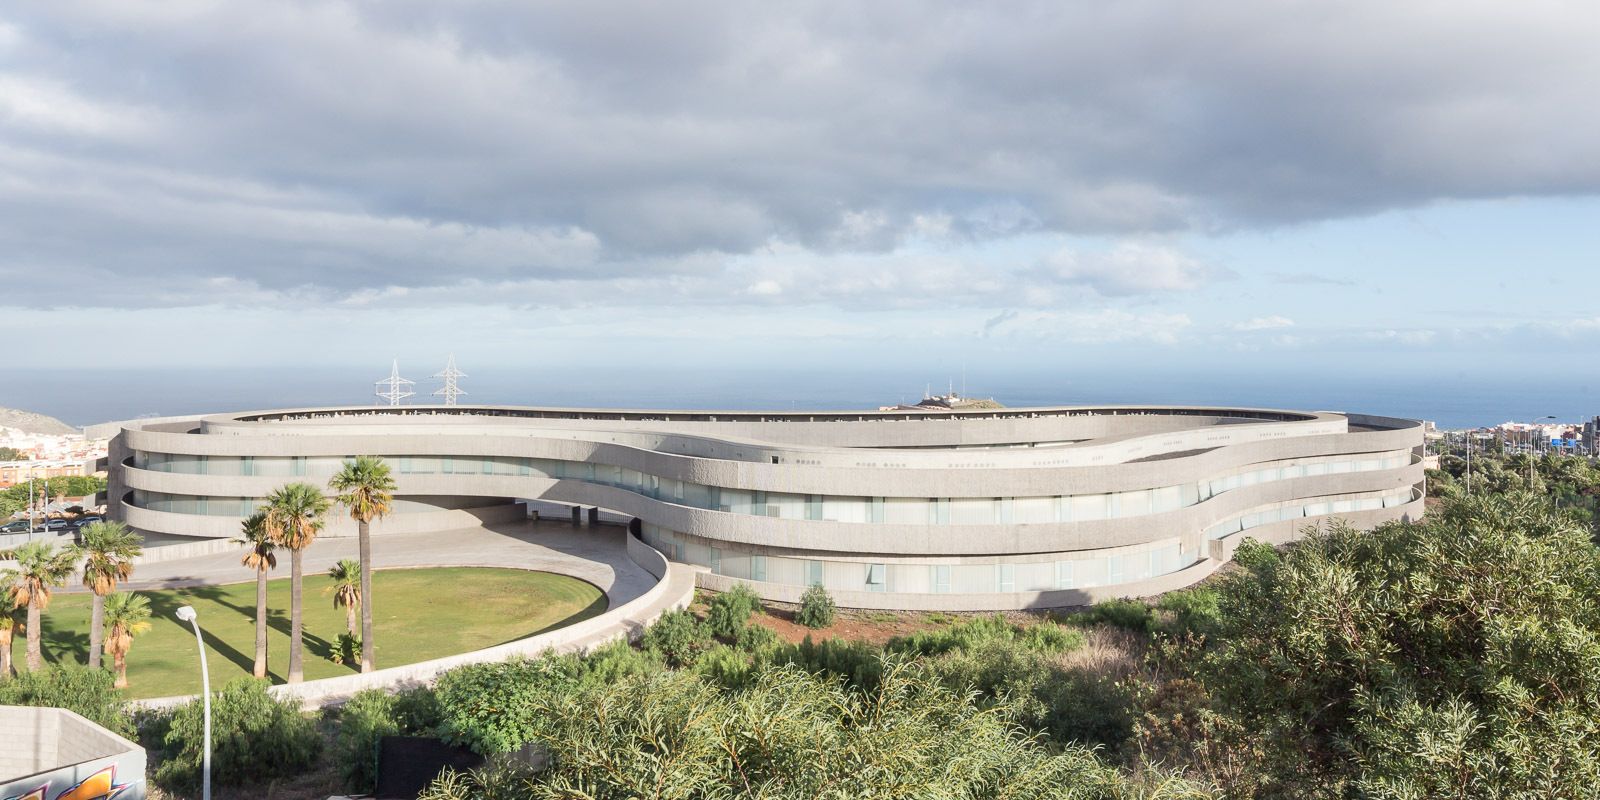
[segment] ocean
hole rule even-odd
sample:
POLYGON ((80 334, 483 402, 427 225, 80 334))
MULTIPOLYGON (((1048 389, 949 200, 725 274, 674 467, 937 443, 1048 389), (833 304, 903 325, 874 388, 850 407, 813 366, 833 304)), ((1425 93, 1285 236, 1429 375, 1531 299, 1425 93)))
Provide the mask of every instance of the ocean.
MULTIPOLYGON (((1104 403, 1218 405, 1349 411, 1431 420, 1448 429, 1551 416, 1573 423, 1600 413, 1600 377, 1526 381, 1482 373, 1406 376, 1265 372, 1234 374, 1119 371, 1043 372, 969 370, 965 380, 970 397, 992 397, 1009 407, 1104 403)), ((528 369, 478 367, 460 383, 469 394, 461 402, 510 405, 799 410, 869 409, 919 399, 927 387, 940 394, 953 383, 959 392, 963 378, 906 370, 676 370, 609 367, 528 369)), ((138 417, 308 406, 372 404, 373 382, 387 372, 370 366, 363 368, 266 369, 32 370, 0 369, 0 406, 42 412, 76 425, 138 417)), ((419 379, 417 403, 436 387, 419 379)))

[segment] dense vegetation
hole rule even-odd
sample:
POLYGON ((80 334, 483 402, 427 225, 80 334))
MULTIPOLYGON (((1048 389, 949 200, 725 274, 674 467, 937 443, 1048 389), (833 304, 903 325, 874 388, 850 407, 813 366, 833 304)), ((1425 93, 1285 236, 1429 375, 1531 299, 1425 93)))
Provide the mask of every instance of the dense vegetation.
MULTIPOLYGON (((833 639, 786 644, 758 618, 763 612, 743 591, 716 595, 699 614, 673 611, 647 630, 637 647, 619 642, 592 652, 467 666, 445 674, 434 687, 393 696, 371 691, 326 714, 326 746, 351 791, 371 789, 378 738, 395 733, 436 735, 491 757, 485 770, 442 775, 426 797, 754 798, 825 797, 1068 798, 1204 797, 1259 798, 1600 797, 1600 557, 1578 512, 1528 493, 1484 496, 1449 496, 1421 522, 1389 524, 1370 532, 1334 526, 1283 549, 1248 542, 1237 551, 1237 566, 1200 588, 1168 594, 1157 603, 1110 601, 1071 616, 939 617, 925 630, 877 645, 833 639)), ((259 684, 236 684, 218 729, 244 731, 257 771, 236 779, 263 782, 315 756, 310 719, 270 703, 259 684)), ((147 720, 142 731, 158 753, 157 782, 186 786, 188 733, 182 710, 169 721, 147 720)), ((116 695, 105 687, 21 690, 0 682, 0 697, 64 696, 90 716, 117 719, 116 695)))
MULTIPOLYGON (((41 478, 32 483, 36 498, 41 491, 46 492, 48 499, 52 501, 59 497, 71 497, 92 496, 106 489, 105 477, 87 476, 59 476, 47 478, 41 478)), ((15 513, 25 510, 28 504, 29 482, 25 480, 21 483, 0 490, 0 521, 9 520, 15 513)))

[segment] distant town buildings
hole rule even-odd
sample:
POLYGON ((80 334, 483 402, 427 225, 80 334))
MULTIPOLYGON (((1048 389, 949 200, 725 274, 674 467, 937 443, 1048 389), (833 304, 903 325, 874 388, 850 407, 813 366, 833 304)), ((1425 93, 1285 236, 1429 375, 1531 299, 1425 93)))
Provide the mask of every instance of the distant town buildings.
POLYGON ((6 488, 29 480, 53 477, 95 474, 99 469, 99 462, 107 454, 107 441, 103 439, 88 439, 78 434, 53 434, 29 432, 14 428, 0 427, 0 450, 14 450, 20 452, 25 458, 0 460, 0 488, 6 488))

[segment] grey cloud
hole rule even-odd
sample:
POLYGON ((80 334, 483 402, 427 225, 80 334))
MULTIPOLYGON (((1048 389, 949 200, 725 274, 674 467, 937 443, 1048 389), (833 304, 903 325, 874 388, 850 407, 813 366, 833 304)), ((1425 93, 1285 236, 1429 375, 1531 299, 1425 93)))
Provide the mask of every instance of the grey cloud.
MULTIPOLYGON (((1004 7, 912 2, 776 5, 699 2, 622 8, 582 3, 144 3, 26 2, 0 11, 0 274, 44 271, 61 281, 195 281, 221 277, 279 290, 312 285, 347 294, 478 280, 620 280, 654 271, 703 278, 720 257, 763 252, 777 242, 822 255, 893 251, 938 218, 945 236, 973 242, 1032 233, 1129 235, 1275 226, 1457 198, 1595 193, 1600 187, 1600 147, 1589 134, 1600 120, 1581 76, 1600 73, 1588 5, 1335 4, 1021 3, 1004 7)), ((1076 279, 1110 295, 1148 290, 1104 273, 1076 279)), ((49 286, 17 283, 18 298, 37 300, 49 286)), ((857 280, 838 294, 873 288, 857 280)))

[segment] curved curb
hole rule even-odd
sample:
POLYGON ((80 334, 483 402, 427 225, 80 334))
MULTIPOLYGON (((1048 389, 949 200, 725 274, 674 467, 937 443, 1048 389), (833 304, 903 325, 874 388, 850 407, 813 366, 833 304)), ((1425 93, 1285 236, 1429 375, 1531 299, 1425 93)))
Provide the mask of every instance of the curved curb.
MULTIPOLYGON (((427 685, 445 671, 464 665, 502 661, 517 656, 532 657, 551 652, 560 653, 584 651, 621 639, 633 640, 665 611, 687 607, 692 601, 695 589, 694 569, 686 565, 671 563, 658 551, 629 534, 626 548, 630 560, 660 580, 641 596, 597 616, 541 634, 483 649, 366 673, 271 686, 269 692, 281 699, 296 699, 305 710, 342 704, 359 691, 376 688, 398 690, 427 685)), ((129 701, 131 705, 149 709, 173 708, 194 699, 198 695, 183 695, 129 701)))

